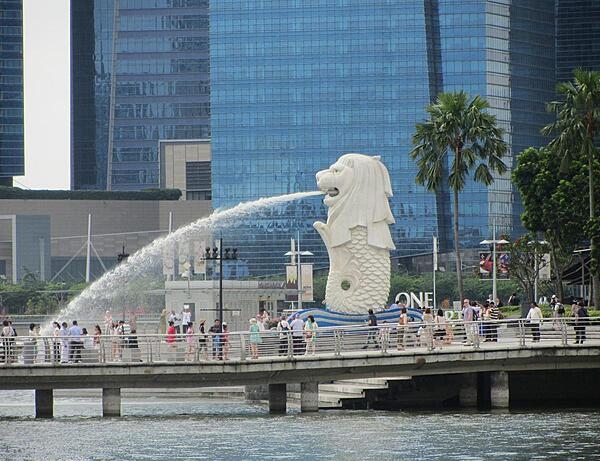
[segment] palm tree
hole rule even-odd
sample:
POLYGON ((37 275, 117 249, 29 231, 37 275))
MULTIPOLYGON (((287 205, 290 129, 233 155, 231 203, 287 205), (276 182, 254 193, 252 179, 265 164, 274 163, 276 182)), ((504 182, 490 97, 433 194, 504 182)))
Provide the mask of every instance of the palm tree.
MULTIPOLYGON (((588 160, 589 224, 592 229, 598 225, 595 221, 594 181, 593 166, 598 150, 595 146, 596 139, 600 134, 600 72, 577 69, 573 71, 574 77, 573 81, 558 83, 557 91, 563 100, 550 102, 548 106, 548 110, 556 114, 556 121, 543 128, 542 133, 547 135, 556 133, 556 137, 550 142, 550 146, 563 156, 563 167, 568 166, 575 157, 581 155, 588 160)), ((600 284, 598 278, 599 265, 598 256, 598 238, 592 230, 590 237, 593 278, 593 287, 595 306, 600 306, 600 284)))
POLYGON ((450 93, 440 93, 436 102, 425 107, 430 119, 416 125, 416 131, 412 139, 414 147, 410 154, 412 159, 416 160, 419 170, 416 176, 416 184, 423 185, 430 191, 438 190, 448 173, 447 181, 453 193, 453 221, 454 245, 459 295, 463 300, 463 287, 459 238, 459 192, 463 190, 473 168, 473 179, 488 186, 494 182, 493 171, 503 175, 508 169, 502 159, 507 151, 506 143, 502 140, 503 130, 496 126, 496 118, 485 111, 489 106, 486 100, 476 95, 471 101, 464 91, 450 93), (449 170, 445 166, 451 161, 449 170))

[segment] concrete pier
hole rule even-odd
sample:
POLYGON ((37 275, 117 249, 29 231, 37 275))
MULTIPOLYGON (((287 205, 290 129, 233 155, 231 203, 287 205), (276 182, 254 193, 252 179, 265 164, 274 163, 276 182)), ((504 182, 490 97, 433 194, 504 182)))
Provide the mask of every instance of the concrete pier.
POLYGON ((102 388, 102 408, 104 417, 117 416, 121 416, 121 388, 102 388))
POLYGON ((269 413, 286 413, 287 394, 286 385, 285 383, 281 384, 268 384, 269 396, 268 400, 269 402, 269 413))
POLYGON ((35 389, 35 418, 53 418, 53 389, 35 389))
POLYGON ((459 402, 461 407, 469 408, 473 408, 477 407, 478 401, 478 384, 477 373, 465 373, 462 377, 462 382, 459 389, 459 402))
POLYGON ((301 382, 301 412, 317 412, 319 409, 319 395, 318 382, 301 382))
POLYGON ((503 371, 490 372, 490 402, 491 408, 509 408, 509 384, 508 373, 503 371))

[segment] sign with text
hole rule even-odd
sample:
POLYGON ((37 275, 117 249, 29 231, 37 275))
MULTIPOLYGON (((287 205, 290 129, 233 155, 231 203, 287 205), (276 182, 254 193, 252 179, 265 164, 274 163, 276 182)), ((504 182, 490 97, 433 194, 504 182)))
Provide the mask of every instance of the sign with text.
POLYGON ((395 300, 396 304, 403 304, 407 307, 412 308, 418 308, 433 307, 433 292, 421 292, 417 293, 411 292, 401 292, 396 295, 395 300))

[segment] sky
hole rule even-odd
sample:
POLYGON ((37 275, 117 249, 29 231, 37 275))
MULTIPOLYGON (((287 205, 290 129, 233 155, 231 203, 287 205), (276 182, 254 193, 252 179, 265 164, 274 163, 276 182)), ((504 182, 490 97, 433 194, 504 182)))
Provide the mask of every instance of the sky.
POLYGON ((24 30, 24 94, 25 142, 25 176, 16 177, 14 186, 33 189, 70 189, 70 98, 69 53, 69 0, 23 0, 24 30))

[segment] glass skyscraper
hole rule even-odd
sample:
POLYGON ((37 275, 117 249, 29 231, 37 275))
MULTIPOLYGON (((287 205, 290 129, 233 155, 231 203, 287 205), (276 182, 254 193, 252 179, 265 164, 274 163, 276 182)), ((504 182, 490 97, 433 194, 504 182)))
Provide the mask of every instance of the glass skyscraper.
POLYGON ((22 15, 22 0, 0 0, 0 185, 7 185, 12 186, 12 177, 24 174, 24 120, 23 116, 24 106, 23 79, 23 38, 22 15))
POLYGON ((596 0, 557 0, 557 78, 559 82, 573 79, 572 69, 577 68, 582 68, 586 70, 600 70, 600 2, 596 0))
POLYGON ((71 2, 72 90, 72 124, 71 183, 73 189, 137 190, 159 186, 159 140, 188 139, 205 139, 210 137, 209 26, 209 0, 88 0, 71 2))
MULTIPOLYGON (((380 156, 389 169, 394 195, 390 202, 396 222, 391 231, 400 256, 431 252, 431 237, 438 234, 443 250, 452 247, 450 192, 445 188, 434 194, 415 184, 416 165, 409 157, 415 124, 425 118, 424 108, 441 91, 462 91, 487 97, 511 148, 506 161, 512 168, 514 156, 525 146, 542 144, 538 131, 548 118, 543 104, 554 95, 554 2, 541 0, 220 0, 211 3, 211 120, 213 167, 213 201, 215 208, 261 197, 316 189, 314 173, 331 165, 342 153, 355 152, 380 156)), ((273 247, 300 232, 303 247, 315 252, 316 261, 326 263, 323 247, 311 226, 315 218, 325 219, 326 211, 319 197, 293 204, 254 221, 252 230, 242 244, 254 249, 251 256, 260 274, 272 269, 273 247), (268 241, 270 256, 259 251, 268 241)), ((512 233, 519 220, 509 170, 489 188, 470 182, 461 195, 460 236, 463 246, 478 247, 480 241, 491 236, 493 223, 499 231, 512 233)))

